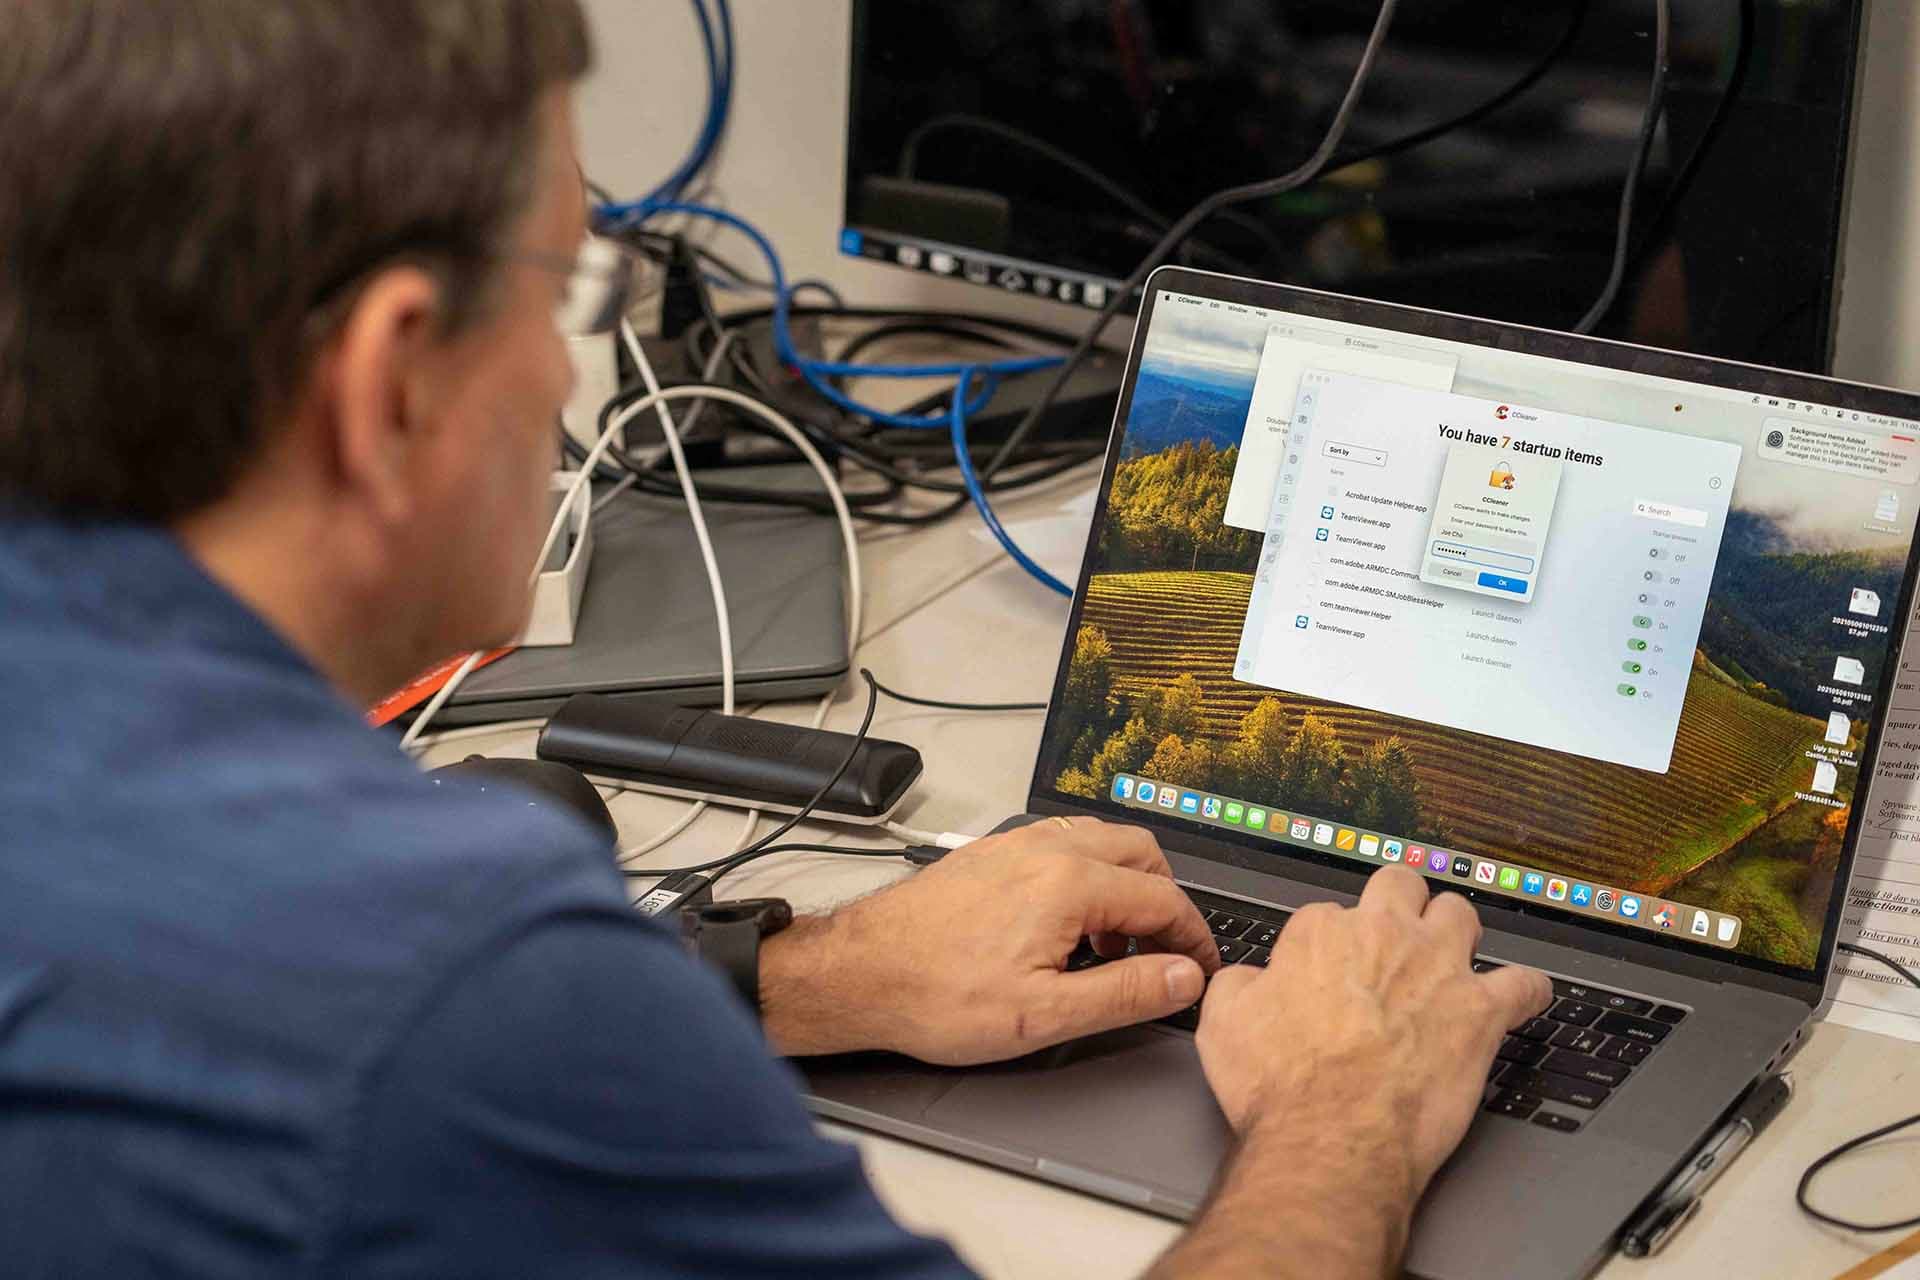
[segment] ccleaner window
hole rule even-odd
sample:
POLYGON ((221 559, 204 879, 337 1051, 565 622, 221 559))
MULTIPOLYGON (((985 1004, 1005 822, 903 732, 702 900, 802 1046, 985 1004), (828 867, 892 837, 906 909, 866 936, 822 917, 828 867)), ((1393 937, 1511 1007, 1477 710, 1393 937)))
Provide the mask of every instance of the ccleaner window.
POLYGON ((1275 496, 1236 663, 1238 678, 1270 687, 1658 772, 1668 768, 1741 450, 1729 443, 1315 368, 1301 375, 1294 416, 1301 464, 1295 481, 1275 496))

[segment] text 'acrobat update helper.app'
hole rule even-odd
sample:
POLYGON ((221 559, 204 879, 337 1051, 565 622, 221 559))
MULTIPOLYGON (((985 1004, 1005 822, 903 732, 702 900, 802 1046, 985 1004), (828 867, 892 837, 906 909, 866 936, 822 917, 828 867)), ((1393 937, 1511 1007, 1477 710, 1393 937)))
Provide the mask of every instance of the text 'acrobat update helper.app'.
POLYGON ((1322 370, 1301 375, 1293 419, 1298 469, 1275 496, 1235 670, 1241 680, 1422 721, 1658 772, 1668 769, 1741 450, 1731 443, 1322 370))

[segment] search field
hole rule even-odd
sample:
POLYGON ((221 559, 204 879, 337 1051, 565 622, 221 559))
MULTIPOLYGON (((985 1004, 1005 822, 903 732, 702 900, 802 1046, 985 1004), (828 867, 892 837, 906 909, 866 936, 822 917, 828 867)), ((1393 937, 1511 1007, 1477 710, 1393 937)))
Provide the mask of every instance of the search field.
POLYGON ((1634 502, 1634 513, 1642 518, 1695 528, 1705 528, 1710 518, 1707 512, 1683 506, 1641 499, 1634 502))

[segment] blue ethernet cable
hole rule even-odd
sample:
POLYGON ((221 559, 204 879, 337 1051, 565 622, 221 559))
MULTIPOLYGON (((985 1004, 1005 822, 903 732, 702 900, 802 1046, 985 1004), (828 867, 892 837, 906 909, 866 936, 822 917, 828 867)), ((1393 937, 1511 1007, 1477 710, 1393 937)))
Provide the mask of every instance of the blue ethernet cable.
MULTIPOLYGON (((768 238, 750 222, 726 210, 685 201, 657 203, 648 213, 675 213, 717 221, 746 235, 767 262, 774 289, 772 322, 776 351, 782 361, 796 369, 818 394, 839 407, 886 425, 920 429, 944 429, 950 416, 943 410, 925 415, 900 414, 858 402, 825 379, 837 376, 910 378, 957 377, 966 369, 985 376, 982 394, 966 406, 969 416, 983 408, 1001 377, 1057 366, 1062 358, 1053 356, 1021 357, 995 361, 921 364, 864 364, 815 360, 800 356, 792 340, 789 322, 790 295, 782 262, 768 238)), ((601 218, 620 222, 641 212, 640 203, 602 206, 601 218)))
POLYGON ((963 485, 986 526, 1014 560, 1050 590, 1071 597, 1071 588, 1040 566, 1015 543, 999 521, 974 470, 966 442, 966 420, 986 405, 1002 377, 1059 365, 1061 357, 1025 357, 986 362, 902 365, 846 363, 802 358, 791 340, 788 310, 790 297, 782 261, 768 238, 756 226, 730 211, 690 202, 666 201, 647 208, 644 203, 605 205, 598 212, 603 220, 617 222, 658 213, 676 213, 715 221, 739 231, 751 241, 767 263, 774 291, 772 318, 776 352, 781 360, 797 370, 815 391, 830 402, 883 424, 916 429, 948 429, 963 485), (957 379, 949 409, 924 415, 899 414, 859 403, 825 380, 833 375, 914 378, 951 376, 957 379), (977 377, 982 383, 980 393, 968 400, 969 388, 977 377))
POLYGON ((975 473, 967 443, 965 393, 977 371, 969 367, 961 372, 954 391, 949 417, 950 435, 957 465, 965 488, 982 520, 1008 555, 1030 575, 1054 592, 1070 598, 1073 593, 1071 588, 1036 562, 1012 540, 994 512, 975 473))
POLYGON ((662 202, 681 199, 687 187, 711 159, 725 130, 731 103, 734 44, 733 27, 728 0, 714 0, 718 16, 718 37, 704 0, 691 0, 703 43, 708 73, 708 103, 702 126, 689 153, 664 180, 642 198, 623 206, 620 221, 644 221, 662 202))

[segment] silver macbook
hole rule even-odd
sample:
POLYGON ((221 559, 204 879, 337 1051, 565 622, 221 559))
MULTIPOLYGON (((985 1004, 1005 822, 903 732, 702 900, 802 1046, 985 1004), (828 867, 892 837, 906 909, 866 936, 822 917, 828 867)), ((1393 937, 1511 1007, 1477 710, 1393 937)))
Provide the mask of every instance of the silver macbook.
MULTIPOLYGON (((1527 963, 1555 977, 1556 1004, 1501 1045, 1480 1117, 1421 1205, 1406 1261, 1413 1274, 1444 1277, 1581 1277, 1605 1261, 1623 1225, 1755 1082, 1794 1053, 1821 998, 1914 579, 1920 483, 1920 396, 1175 268, 1149 279, 1028 802, 1030 815, 1088 813, 1151 827, 1233 963, 1263 964, 1289 910, 1314 900, 1353 901, 1371 869, 1398 863, 1473 901, 1487 926, 1480 964, 1527 963)), ((817 1112, 1177 1218, 1197 1211, 1231 1140, 1197 1065, 1188 1016, 965 1072, 874 1056, 804 1063, 817 1112)))

